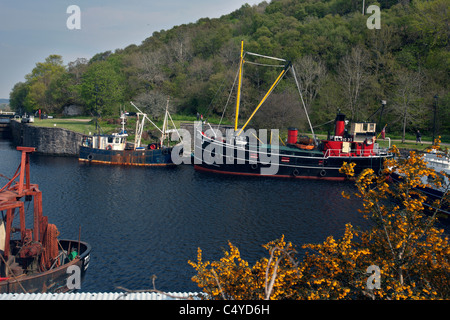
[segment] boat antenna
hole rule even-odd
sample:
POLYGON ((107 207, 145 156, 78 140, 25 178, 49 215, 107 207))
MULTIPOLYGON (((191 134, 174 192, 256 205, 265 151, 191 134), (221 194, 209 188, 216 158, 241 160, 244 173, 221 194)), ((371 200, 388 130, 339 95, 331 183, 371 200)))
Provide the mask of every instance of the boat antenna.
POLYGON ((125 134, 126 130, 125 129, 125 125, 126 113, 124 109, 123 112, 121 107, 120 113, 121 111, 121 116, 120 116, 122 128, 122 130, 121 134, 125 134))

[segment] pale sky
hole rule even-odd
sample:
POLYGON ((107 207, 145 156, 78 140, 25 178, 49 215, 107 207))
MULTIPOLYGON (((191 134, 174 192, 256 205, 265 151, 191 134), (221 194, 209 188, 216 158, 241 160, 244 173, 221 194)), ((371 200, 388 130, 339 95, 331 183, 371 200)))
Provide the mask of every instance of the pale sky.
POLYGON ((78 58, 90 58, 97 53, 126 47, 132 44, 139 45, 155 31, 168 30, 175 26, 184 24, 193 23, 203 17, 216 18, 235 11, 245 4, 254 5, 264 0, 128 0, 0 0, 0 98, 9 98, 9 94, 14 85, 20 81, 25 81, 24 76, 31 72, 37 62, 42 62, 51 54, 58 54, 62 56, 66 65, 78 58), (80 9, 81 30, 67 28, 67 20, 71 17, 71 13, 67 13, 67 8, 71 5, 77 5, 80 9))

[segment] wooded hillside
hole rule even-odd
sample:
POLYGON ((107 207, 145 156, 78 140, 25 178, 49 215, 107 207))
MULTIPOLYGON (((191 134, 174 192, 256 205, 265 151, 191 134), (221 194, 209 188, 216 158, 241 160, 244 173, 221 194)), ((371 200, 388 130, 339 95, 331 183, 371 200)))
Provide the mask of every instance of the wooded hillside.
MULTIPOLYGON (((388 125, 387 131, 412 133, 418 129, 429 133, 433 127, 433 112, 437 105, 437 133, 450 135, 450 97, 448 89, 450 69, 448 0, 393 0, 365 1, 366 7, 374 3, 381 8, 381 29, 368 29, 366 23, 371 13, 362 14, 362 0, 275 0, 254 6, 244 5, 238 10, 217 19, 205 18, 193 23, 154 33, 139 45, 132 44, 126 48, 97 54, 89 60, 79 59, 65 66, 61 56, 52 55, 39 64, 25 77, 26 81, 16 84, 10 95, 11 105, 15 109, 29 112, 40 109, 48 113, 59 114, 68 105, 81 105, 87 115, 98 113, 102 116, 118 115, 119 108, 132 109, 129 100, 144 108, 149 114, 157 117, 165 107, 167 96, 174 111, 185 114, 201 113, 207 117, 214 115, 220 118, 226 105, 225 118, 234 118, 235 93, 229 96, 238 69, 240 42, 244 40, 246 51, 288 59, 294 64, 305 101, 314 126, 333 120, 338 109, 354 120, 379 120, 381 100, 386 100, 381 122, 388 125)), ((308 131, 303 110, 293 77, 290 73, 259 111, 250 125, 276 128, 292 126, 308 131)), ((245 121, 274 80, 279 70, 250 65, 246 66, 242 92, 241 122, 245 121)))

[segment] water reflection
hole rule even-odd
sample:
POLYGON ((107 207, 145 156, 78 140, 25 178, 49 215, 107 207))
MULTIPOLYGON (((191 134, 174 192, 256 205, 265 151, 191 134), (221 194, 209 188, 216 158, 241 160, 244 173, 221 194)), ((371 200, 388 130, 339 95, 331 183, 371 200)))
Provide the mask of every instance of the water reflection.
MULTIPOLYGON (((159 168, 120 167, 79 163, 77 159, 31 155, 31 181, 39 185, 43 193, 43 208, 50 222, 57 225, 62 237, 77 239, 80 226, 82 239, 93 246, 91 262, 82 291, 99 292, 116 291, 117 285, 133 289, 151 288, 151 275, 157 275, 157 289, 172 291, 198 291, 197 286, 189 279, 195 274, 186 261, 196 259, 197 248, 201 246, 206 260, 212 260, 220 258, 229 241, 238 246, 244 259, 252 263, 267 254, 260 246, 285 234, 286 239, 297 245, 323 241, 328 235, 341 236, 346 223, 365 226, 366 222, 357 211, 360 205, 358 201, 350 201, 342 198, 341 191, 351 192, 354 187, 351 183, 240 177, 220 176, 197 172, 190 166, 159 168)), ((0 142, 0 173, 8 173, 11 177, 20 160, 20 154, 7 143, 0 142)))

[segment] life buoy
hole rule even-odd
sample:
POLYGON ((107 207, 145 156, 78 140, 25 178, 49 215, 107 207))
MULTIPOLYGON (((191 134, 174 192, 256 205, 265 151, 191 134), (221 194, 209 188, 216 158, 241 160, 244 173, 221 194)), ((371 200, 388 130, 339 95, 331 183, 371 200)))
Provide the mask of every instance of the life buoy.
POLYGON ((156 144, 152 143, 154 144, 150 144, 149 146, 149 149, 153 150, 156 149, 156 144))
POLYGON ((108 145, 106 149, 108 150, 112 150, 112 145, 108 145))
POLYGON ((320 172, 320 176, 323 177, 326 175, 326 170, 322 169, 320 172))
POLYGON ((301 173, 296 169, 294 169, 292 173, 293 176, 296 177, 301 173))
POLYGON ((310 150, 314 149, 314 145, 300 145, 300 148, 306 150, 310 150))
POLYGON ((93 155, 91 154, 90 153, 87 157, 87 158, 89 161, 93 160, 93 155))

